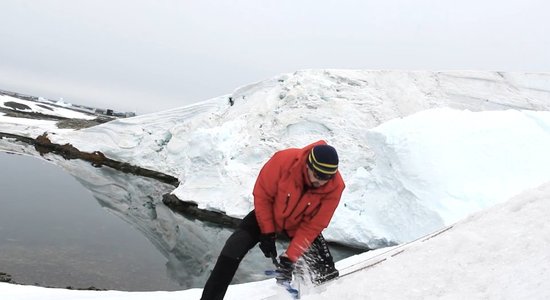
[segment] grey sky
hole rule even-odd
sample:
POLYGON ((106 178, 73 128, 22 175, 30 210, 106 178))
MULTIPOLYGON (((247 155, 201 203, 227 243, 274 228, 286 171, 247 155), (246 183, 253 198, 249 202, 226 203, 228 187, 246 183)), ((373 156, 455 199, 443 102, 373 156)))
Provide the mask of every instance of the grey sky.
POLYGON ((549 2, 544 0, 483 1, 479 0, 377 0, 316 0, 234 0, 230 1, 92 0, 1 0, 0 5, 0 88, 86 105, 136 111, 140 114, 177 107, 229 93, 237 87, 300 69, 326 68, 429 70, 448 70, 457 69, 544 72, 550 72, 550 33, 549 2))

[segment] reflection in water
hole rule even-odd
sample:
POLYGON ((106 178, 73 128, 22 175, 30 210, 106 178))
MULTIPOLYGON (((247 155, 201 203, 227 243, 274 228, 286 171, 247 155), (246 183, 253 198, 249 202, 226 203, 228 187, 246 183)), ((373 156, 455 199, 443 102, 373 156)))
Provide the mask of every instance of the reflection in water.
MULTIPOLYGON (((155 180, 124 173, 106 167, 96 168, 85 162, 78 160, 65 160, 53 155, 46 155, 45 158, 60 166, 91 192, 100 205, 141 232, 165 258, 165 272, 174 284, 160 287, 150 287, 144 284, 141 288, 133 287, 128 289, 135 290, 155 290, 159 289, 170 290, 183 289, 203 286, 225 241, 231 233, 231 230, 196 220, 187 218, 172 211, 162 203, 162 196, 175 188, 155 180)), ((272 268, 270 261, 264 257, 260 250, 252 250, 250 254, 245 257, 235 277, 234 283, 252 281, 264 278, 263 269, 272 268)), ((0 148, 39 156, 32 150, 0 141, 0 148)), ((333 252, 336 259, 351 255, 353 251, 343 250, 333 252)), ((74 277, 68 276, 66 285, 79 285, 70 282, 74 277)), ((144 274, 144 278, 151 278, 150 274, 144 274)), ((107 287, 114 289, 123 289, 120 287, 107 287)), ((119 281, 124 282, 126 278, 119 278, 119 281)), ((133 253, 124 253, 130 257, 133 253)), ((106 288, 101 286, 95 285, 99 288, 106 288)), ((117 261, 111 262, 116 265, 117 261)), ((284 246, 280 245, 279 250, 284 246)))

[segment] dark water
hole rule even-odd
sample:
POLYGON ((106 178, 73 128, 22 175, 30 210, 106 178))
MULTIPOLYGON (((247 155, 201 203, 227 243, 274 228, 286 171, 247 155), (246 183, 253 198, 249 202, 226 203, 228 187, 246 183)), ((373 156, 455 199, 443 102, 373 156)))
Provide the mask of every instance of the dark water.
MULTIPOLYGON (((97 169, 86 165, 70 166, 72 175, 60 167, 37 158, 0 152, 0 271, 12 275, 12 279, 19 283, 58 287, 86 288, 93 286, 97 288, 135 291, 154 290, 178 290, 196 287, 202 287, 227 237, 231 234, 230 230, 183 217, 170 211, 161 201, 162 195, 174 188, 154 181, 104 168, 97 169), (74 169, 86 169, 80 173, 74 169)), ((263 270, 272 266, 259 251, 252 250, 244 259, 233 282, 245 282, 263 279, 263 270)), ((338 260, 358 252, 344 248, 332 247, 333 256, 338 260)))
POLYGON ((0 152, 0 272, 5 272, 11 275, 15 282, 60 287, 71 286, 78 288, 86 288, 91 286, 127 290, 167 290, 182 289, 167 276, 165 266, 166 260, 145 236, 116 216, 107 212, 79 182, 59 167, 36 158, 0 152))

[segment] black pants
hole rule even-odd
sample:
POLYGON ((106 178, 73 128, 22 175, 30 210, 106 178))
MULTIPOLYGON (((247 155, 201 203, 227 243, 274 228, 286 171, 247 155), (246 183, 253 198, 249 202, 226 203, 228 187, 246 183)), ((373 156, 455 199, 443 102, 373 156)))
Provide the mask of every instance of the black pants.
MULTIPOLYGON (((249 250, 253 248, 259 241, 261 233, 254 211, 252 211, 244 218, 235 232, 228 238, 208 279, 204 288, 201 300, 222 300, 228 287, 236 272, 241 261, 249 250)), ((323 281, 338 276, 338 272, 335 268, 332 256, 321 233, 314 241, 311 246, 304 254, 304 260, 311 275, 313 281, 323 281)))

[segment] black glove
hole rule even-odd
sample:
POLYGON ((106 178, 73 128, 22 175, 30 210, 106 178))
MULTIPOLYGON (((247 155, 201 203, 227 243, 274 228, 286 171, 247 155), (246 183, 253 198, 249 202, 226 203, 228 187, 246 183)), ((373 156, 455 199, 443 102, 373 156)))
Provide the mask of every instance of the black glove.
POLYGON ((289 282, 292 281, 292 275, 294 268, 294 264, 288 257, 282 256, 279 259, 279 261, 277 269, 277 274, 276 279, 277 283, 281 284, 285 282, 289 282))
POLYGON ((260 244, 259 246, 262 251, 267 258, 272 257, 277 257, 276 244, 275 246, 276 234, 274 233, 269 233, 267 234, 262 234, 260 237, 260 244))

